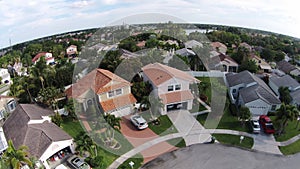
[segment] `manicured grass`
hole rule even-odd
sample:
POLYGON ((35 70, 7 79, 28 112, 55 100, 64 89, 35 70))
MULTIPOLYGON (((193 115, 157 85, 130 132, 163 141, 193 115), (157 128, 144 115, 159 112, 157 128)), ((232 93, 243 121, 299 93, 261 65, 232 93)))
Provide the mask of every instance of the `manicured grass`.
POLYGON ((158 135, 163 136, 163 135, 167 135, 172 133, 176 133, 178 132, 176 128, 173 125, 171 121, 168 117, 167 115, 163 115, 158 117, 159 121, 159 124, 157 125, 153 123, 150 122, 149 124, 149 128, 158 135))
POLYGON ((167 141, 168 143, 176 147, 181 148, 186 147, 186 144, 183 138, 179 137, 181 138, 175 138, 167 141))
POLYGON ((238 120, 237 116, 232 116, 229 109, 229 104, 226 103, 226 104, 225 108, 224 113, 217 128, 220 129, 227 129, 241 131, 247 132, 251 132, 249 126, 246 124, 243 128, 242 122, 238 120))
POLYGON ((199 123, 200 121, 200 124, 204 126, 206 120, 208 115, 208 113, 204 114, 202 114, 197 116, 197 118, 196 118, 199 123))
POLYGON ((133 157, 128 159, 122 164, 118 167, 118 169, 138 169, 142 166, 143 160, 143 158, 141 154, 138 154, 133 157), (132 167, 128 164, 132 161, 134 163, 133 168, 130 168, 132 167))
POLYGON ((288 155, 295 154, 300 152, 300 140, 297 141, 287 146, 280 146, 279 148, 284 155, 288 155))
MULTIPOLYGON (((220 129, 227 129, 241 131, 247 132, 251 132, 250 128, 248 123, 244 124, 246 125, 244 127, 241 122, 238 120, 237 116, 233 116, 230 112, 229 107, 229 100, 227 99, 224 111, 224 113, 219 123, 217 128, 220 129)), ((208 114, 197 115, 197 120, 203 125, 204 125, 207 118, 208 114)))
POLYGON ((240 136, 227 134, 213 134, 213 135, 220 143, 236 146, 245 148, 250 149, 252 148, 254 142, 252 138, 248 137, 245 136, 242 142, 240 144, 240 136))
MULTIPOLYGON (((61 128, 65 131, 71 136, 75 139, 80 132, 84 131, 79 121, 74 121, 70 118, 66 117, 64 118, 63 119, 63 123, 61 124, 61 128)), ((98 155, 103 156, 103 166, 101 167, 96 168, 98 169, 104 169, 108 167, 118 156, 112 153, 105 150, 104 150, 102 146, 97 146, 97 151, 98 155)))
POLYGON ((77 120, 74 121, 74 120, 68 117, 64 117, 63 119, 63 123, 61 124, 61 128, 71 136, 71 137, 76 138, 76 136, 80 133, 84 131, 79 121, 77 120))
MULTIPOLYGON (((300 130, 300 123, 296 129, 297 125, 297 120, 293 120, 295 121, 289 121, 287 126, 285 130, 285 133, 281 135, 280 136, 276 135, 275 136, 276 141, 279 141, 280 142, 288 140, 293 137, 300 134, 299 128, 300 130)), ((270 116, 271 120, 272 119, 274 126, 275 129, 279 128, 277 127, 275 122, 274 121, 276 117, 274 116, 270 116)))

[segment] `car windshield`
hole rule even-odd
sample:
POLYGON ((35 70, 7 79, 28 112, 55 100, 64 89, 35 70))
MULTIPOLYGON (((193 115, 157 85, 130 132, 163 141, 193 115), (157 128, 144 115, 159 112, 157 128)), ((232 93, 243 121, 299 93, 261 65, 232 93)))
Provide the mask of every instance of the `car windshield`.
POLYGON ((84 163, 78 168, 83 169, 89 169, 89 167, 87 163, 84 163))
POLYGON ((145 125, 145 123, 139 123, 140 126, 145 125))
POLYGON ((271 123, 266 123, 266 128, 269 129, 274 129, 273 124, 271 123))

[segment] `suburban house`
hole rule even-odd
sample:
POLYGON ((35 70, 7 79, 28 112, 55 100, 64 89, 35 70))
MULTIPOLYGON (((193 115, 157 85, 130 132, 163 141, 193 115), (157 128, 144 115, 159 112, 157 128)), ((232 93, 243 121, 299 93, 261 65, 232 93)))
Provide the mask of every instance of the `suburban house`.
POLYGON ((187 57, 190 56, 195 56, 196 54, 190 49, 186 48, 182 48, 182 49, 177 50, 176 49, 175 54, 187 57))
POLYGON ((239 67, 238 63, 236 63, 234 59, 233 59, 229 56, 225 54, 219 52, 215 54, 211 53, 212 54, 213 54, 211 59, 215 61, 212 61, 212 63, 219 63, 216 65, 211 65, 210 67, 212 68, 211 66, 216 67, 222 66, 222 70, 225 72, 237 72, 238 70, 238 65, 239 67))
POLYGON ((194 97, 190 90, 190 84, 199 83, 201 82, 192 76, 180 70, 158 63, 154 63, 146 65, 142 69, 142 75, 145 81, 149 81, 153 88, 153 93, 155 97, 159 97, 164 105, 164 108, 159 112, 163 115, 170 111, 174 110, 183 109, 190 110, 192 109, 193 101, 194 97))
POLYGON ((70 136, 55 124, 51 122, 50 116, 54 114, 50 109, 45 109, 33 104, 19 104, 16 108, 11 114, 5 122, 3 126, 3 130, 7 140, 12 140, 13 144, 17 148, 23 145, 27 146, 28 148, 29 155, 36 158, 46 169, 50 169, 49 163, 49 159, 54 156, 58 153, 62 151, 74 152, 74 145, 72 137, 70 136))
POLYGON ((9 114, 14 111, 17 105, 16 99, 14 97, 10 96, 0 96, 0 121, 1 121, 9 114))
POLYGON ((77 53, 77 46, 75 45, 70 45, 66 50, 66 54, 70 57, 75 57, 77 53))
POLYGON ((295 105, 299 110, 300 108, 300 90, 297 90, 290 93, 291 98, 292 96, 292 100, 291 104, 295 105))
POLYGON ((136 102, 135 97, 131 93, 131 83, 118 76, 107 70, 101 69, 95 69, 82 78, 76 83, 66 90, 67 97, 76 99, 82 106, 84 111, 86 111, 90 105, 100 105, 100 109, 106 114, 112 114, 118 117, 127 115, 131 113, 133 109, 136 102))
POLYGON ((9 84, 11 83, 10 73, 9 75, 8 69, 0 68, 0 74, 1 80, 1 84, 6 84, 4 83, 9 84))
POLYGON ((246 43, 247 42, 243 42, 239 44, 239 47, 244 47, 245 48, 250 52, 252 52, 252 46, 246 43))
POLYGON ((122 59, 128 59, 137 58, 140 56, 137 54, 124 49, 120 49, 120 52, 123 54, 119 57, 122 59))
POLYGON ((185 48, 190 49, 192 49, 198 47, 203 47, 203 44, 202 43, 195 40, 192 40, 188 41, 184 43, 185 47, 185 48))
POLYGON ((260 70, 263 72, 268 73, 270 73, 272 69, 271 67, 265 60, 254 54, 251 54, 250 59, 254 61, 255 61, 255 62, 259 69, 260 70))
POLYGON ((287 74, 290 74, 294 76, 300 76, 300 70, 295 66, 284 60, 283 60, 279 62, 277 62, 277 68, 287 74))
POLYGON ((244 71, 237 74, 230 73, 226 74, 227 84, 229 88, 228 93, 229 91, 229 96, 232 103, 235 104, 248 107, 253 116, 265 115, 269 112, 273 112, 280 107, 281 103, 277 97, 264 81, 248 71, 244 71))
POLYGON ((42 52, 38 53, 32 60, 32 63, 35 64, 39 61, 41 57, 45 57, 45 60, 47 65, 51 65, 55 64, 55 60, 53 56, 52 57, 52 53, 46 52, 42 52))
POLYGON ((274 91, 277 96, 279 96, 279 92, 278 91, 279 87, 289 87, 287 88, 291 91, 289 92, 293 92, 299 89, 300 89, 300 84, 293 78, 289 75, 277 76, 279 75, 272 75, 269 79, 269 85, 273 91, 274 91))
POLYGON ((226 54, 227 50, 227 46, 224 44, 220 42, 212 42, 211 45, 213 49, 214 50, 221 53, 226 54))

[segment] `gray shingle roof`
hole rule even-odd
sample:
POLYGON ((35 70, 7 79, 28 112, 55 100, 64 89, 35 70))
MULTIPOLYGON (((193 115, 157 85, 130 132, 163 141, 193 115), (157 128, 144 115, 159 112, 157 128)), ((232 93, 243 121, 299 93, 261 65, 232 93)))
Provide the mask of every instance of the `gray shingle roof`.
POLYGON ((237 74, 230 73, 226 74, 226 78, 229 85, 229 87, 235 86, 239 84, 248 84, 254 82, 255 82, 254 75, 253 75, 248 71, 243 71, 237 74))
POLYGON ((181 48, 183 49, 176 50, 175 53, 182 56, 187 56, 196 55, 192 50, 185 48, 181 48))
POLYGON ((288 75, 280 76, 275 75, 271 76, 269 80, 275 84, 276 86, 281 87, 281 86, 283 87, 287 87, 293 90, 294 89, 300 86, 300 85, 295 79, 288 75))
POLYGON ((256 83, 255 85, 242 89, 239 92, 245 103, 247 103, 255 100, 260 98, 261 99, 271 104, 279 104, 281 103, 279 99, 277 98, 273 92, 263 80, 253 74, 252 74, 248 71, 244 71, 237 74, 230 74, 226 75, 226 78, 229 85, 229 87, 235 86, 239 84, 245 84, 256 83))
POLYGON ((296 67, 288 62, 284 60, 283 60, 277 63, 277 65, 278 69, 281 70, 286 73, 290 73, 292 70, 296 69, 296 67))
POLYGON ((300 104, 300 90, 296 90, 296 91, 290 93, 291 96, 294 102, 297 102, 295 103, 300 104))
POLYGON ((16 147, 23 145, 25 145, 29 148, 28 151, 30 155, 39 158, 51 144, 53 142, 58 141, 69 140, 73 138, 70 136, 53 123, 47 122, 36 124, 27 124, 31 120, 43 119, 40 117, 53 114, 51 110, 42 108, 36 105, 30 104, 22 104, 17 106, 16 110, 14 111, 4 123, 3 128, 7 140, 11 139, 16 147))

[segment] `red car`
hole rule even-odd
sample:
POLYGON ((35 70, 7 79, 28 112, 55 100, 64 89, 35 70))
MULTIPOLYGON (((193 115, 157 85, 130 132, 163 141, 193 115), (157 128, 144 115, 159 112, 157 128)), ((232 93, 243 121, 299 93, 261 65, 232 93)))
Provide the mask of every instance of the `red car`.
POLYGON ((273 134, 275 133, 275 129, 274 128, 271 120, 268 116, 264 115, 261 115, 259 119, 261 125, 265 133, 269 134, 273 134))

